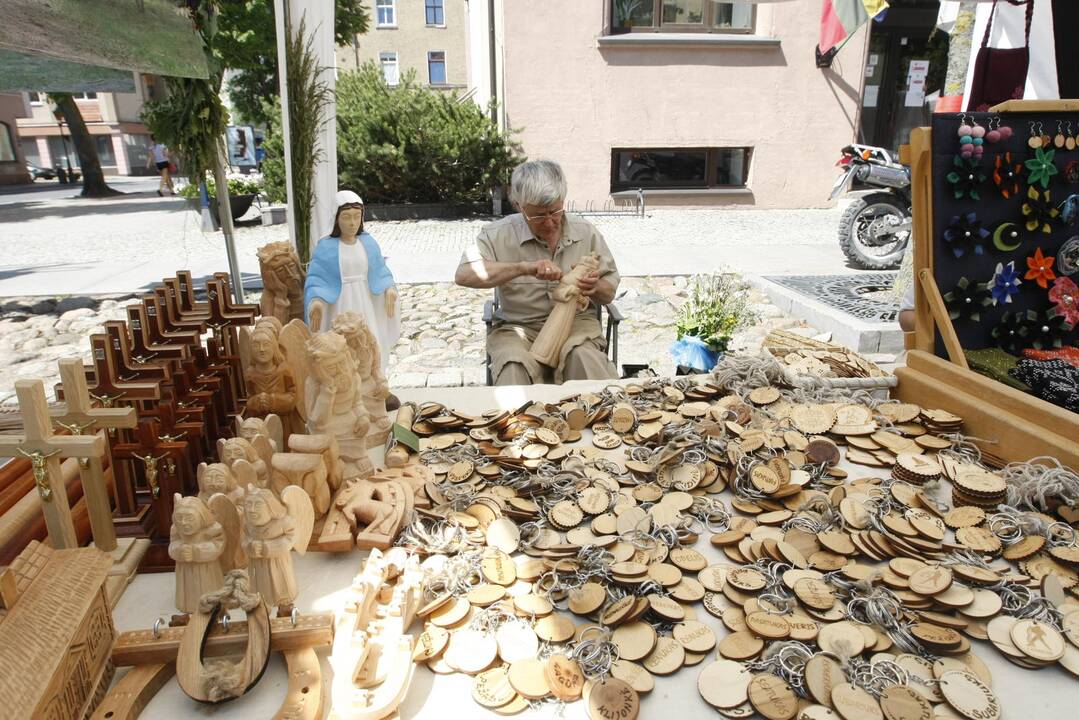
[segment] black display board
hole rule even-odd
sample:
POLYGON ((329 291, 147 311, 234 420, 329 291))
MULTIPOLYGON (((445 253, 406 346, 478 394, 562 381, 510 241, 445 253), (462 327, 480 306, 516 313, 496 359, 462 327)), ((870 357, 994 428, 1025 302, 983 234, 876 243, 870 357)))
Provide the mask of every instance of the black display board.
MULTIPOLYGON (((1049 221, 1050 233, 1028 230, 1023 204, 1031 202, 1028 194, 1030 172, 1026 161, 1037 158, 1037 151, 1029 145, 1032 129, 1050 138, 1046 150, 1053 150, 1052 163, 1058 171, 1050 177, 1047 189, 1039 182, 1034 185, 1043 204, 1048 189, 1051 206, 1059 209, 1068 197, 1079 192, 1079 137, 1079 113, 968 113, 934 115, 932 125, 933 217, 932 252, 934 277, 942 295, 956 292, 962 277, 968 279, 972 291, 977 284, 992 284, 997 264, 1013 261, 1020 283, 1010 302, 980 307, 979 321, 964 316, 952 321, 962 347, 969 350, 1003 346, 993 332, 1007 313, 1010 319, 1034 310, 1038 324, 1028 326, 1025 334, 1006 336, 1017 341, 1016 350, 1046 343, 1043 329, 1053 324, 1046 315, 1055 306, 1048 295, 1055 281, 1047 280, 1048 288, 1041 288, 1035 279, 1027 279, 1028 261, 1040 247, 1044 256, 1056 258, 1052 266, 1055 276, 1062 277, 1060 251, 1065 245, 1079 252, 1079 231, 1079 219, 1067 226, 1062 214, 1049 221), (947 179, 952 171, 969 177, 968 167, 957 167, 954 162, 961 150, 959 126, 975 124, 985 128, 1010 127, 1013 133, 1009 139, 983 143, 984 151, 976 166, 986 179, 977 185, 978 199, 967 193, 957 199, 956 186, 947 179), (1011 166, 1023 165, 1018 192, 1005 199, 994 180, 997 157, 1011 152, 1011 166), (964 220, 971 212, 990 236, 980 240, 976 237, 964 243, 965 232, 946 238, 956 216, 964 220), (1070 135, 1076 139, 1075 149, 1057 148, 1054 141, 1059 129, 1067 138, 1070 124, 1070 135), (994 235, 1003 223, 1015 223, 1003 229, 998 246, 994 235), (983 247, 981 255, 974 249, 978 243, 983 247), (954 251, 957 246, 963 251, 959 258, 954 251)), ((1079 344, 1079 328, 1059 328, 1064 346, 1079 344)), ((947 354, 938 335, 935 354, 946 359, 947 354)), ((1070 274, 1070 279, 1079 285, 1079 274, 1070 274)))

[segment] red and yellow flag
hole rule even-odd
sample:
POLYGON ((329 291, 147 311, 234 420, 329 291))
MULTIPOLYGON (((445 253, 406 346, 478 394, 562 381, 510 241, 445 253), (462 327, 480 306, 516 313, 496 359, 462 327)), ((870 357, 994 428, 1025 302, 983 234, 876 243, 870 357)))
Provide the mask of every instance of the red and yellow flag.
POLYGON ((840 43, 852 34, 869 19, 875 17, 888 7, 887 0, 823 0, 819 46, 821 53, 825 53, 840 43))

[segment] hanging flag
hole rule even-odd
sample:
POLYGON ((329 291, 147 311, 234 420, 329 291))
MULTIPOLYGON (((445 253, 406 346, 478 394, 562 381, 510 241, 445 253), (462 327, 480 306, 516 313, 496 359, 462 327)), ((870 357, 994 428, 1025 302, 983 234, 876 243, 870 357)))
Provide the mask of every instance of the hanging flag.
POLYGON ((876 16, 888 8, 887 0, 823 0, 819 46, 820 53, 826 53, 849 37, 867 20, 876 16))

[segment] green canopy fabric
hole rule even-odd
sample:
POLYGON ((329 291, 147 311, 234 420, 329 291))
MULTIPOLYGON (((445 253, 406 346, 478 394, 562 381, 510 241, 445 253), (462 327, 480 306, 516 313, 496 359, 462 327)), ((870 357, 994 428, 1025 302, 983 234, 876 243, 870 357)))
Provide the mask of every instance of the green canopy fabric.
MULTIPOLYGON (((106 79, 95 68, 107 68, 176 77, 208 78, 208 71, 202 43, 186 13, 169 0, 4 0, 0 16, 0 49, 65 61, 74 66, 66 69, 65 89, 76 90, 72 84, 81 76, 87 83, 106 79), (92 66, 92 70, 78 71, 77 66, 92 66)), ((38 91, 50 75, 42 75, 31 89, 38 91)), ((0 62, 0 68, 7 72, 7 62, 0 62)))
POLYGON ((0 92, 64 92, 68 93, 89 92, 113 92, 130 93, 135 91, 135 80, 133 71, 87 65, 36 55, 0 50, 0 92))

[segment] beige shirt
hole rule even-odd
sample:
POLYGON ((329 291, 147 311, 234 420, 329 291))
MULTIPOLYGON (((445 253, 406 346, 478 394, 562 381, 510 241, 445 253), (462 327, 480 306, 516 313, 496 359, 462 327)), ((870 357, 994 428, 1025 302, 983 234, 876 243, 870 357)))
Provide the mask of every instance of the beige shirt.
MULTIPOLYGON (((523 216, 517 213, 486 225, 480 232, 475 242, 465 249, 461 259, 462 264, 482 260, 502 263, 551 261, 567 274, 584 255, 595 251, 600 259, 600 277, 617 290, 620 278, 615 261, 602 235, 591 223, 577 216, 565 214, 562 238, 552 255, 545 242, 534 237, 523 216)), ((520 276, 496 289, 499 301, 498 319, 513 323, 531 323, 545 320, 554 306, 548 292, 558 284, 531 276, 520 276)))

